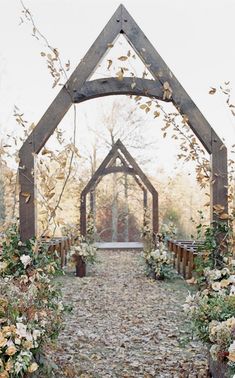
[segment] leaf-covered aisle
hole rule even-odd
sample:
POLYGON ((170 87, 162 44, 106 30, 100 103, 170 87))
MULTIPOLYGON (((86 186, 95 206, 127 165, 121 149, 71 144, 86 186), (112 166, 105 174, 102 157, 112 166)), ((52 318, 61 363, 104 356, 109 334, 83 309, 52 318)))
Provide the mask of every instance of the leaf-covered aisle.
POLYGON ((206 352, 199 343, 187 341, 187 326, 182 308, 188 289, 181 279, 169 281, 152 281, 144 275, 144 265, 139 252, 123 252, 98 251, 99 262, 88 272, 88 276, 81 279, 68 274, 62 278, 63 291, 65 302, 73 306, 73 312, 67 315, 65 327, 59 338, 58 345, 53 353, 56 364, 59 366, 58 377, 79 377, 83 378, 94 377, 99 378, 118 377, 122 378, 179 377, 207 377, 206 352))

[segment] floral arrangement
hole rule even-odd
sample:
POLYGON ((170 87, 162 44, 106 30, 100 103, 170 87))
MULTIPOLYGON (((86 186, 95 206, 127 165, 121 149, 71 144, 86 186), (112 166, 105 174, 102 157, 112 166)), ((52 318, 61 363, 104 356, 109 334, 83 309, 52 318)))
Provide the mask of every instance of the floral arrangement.
POLYGON ((33 241, 27 241, 25 244, 20 241, 16 226, 12 226, 7 232, 2 245, 2 250, 0 256, 0 378, 27 377, 34 373, 34 377, 43 372, 43 376, 53 376, 46 358, 45 357, 46 347, 57 337, 60 330, 65 309, 61 301, 61 295, 60 291, 50 279, 59 272, 57 264, 53 256, 49 256, 33 241))
POLYGON ((94 244, 82 239, 79 245, 75 246, 72 247, 71 252, 71 257, 73 260, 77 260, 77 256, 81 258, 83 262, 88 263, 94 264, 96 261, 96 254, 97 250, 94 244))
MULTIPOLYGON (((235 274, 232 265, 220 269, 212 269, 208 267, 204 269, 204 276, 205 280, 203 289, 199 291, 194 295, 189 294, 184 305, 184 309, 191 319, 194 331, 204 343, 208 344, 210 351, 211 358, 215 361, 222 362, 227 362, 231 373, 235 374, 235 274)), ((235 261, 231 260, 234 265, 235 261)))
POLYGON ((171 268, 171 258, 168 251, 165 246, 164 242, 160 241, 159 241, 155 249, 145 249, 143 253, 145 261, 147 265, 148 274, 154 276, 154 278, 159 279, 163 279, 169 277, 171 268))
POLYGON ((174 223, 173 222, 169 222, 168 224, 166 223, 162 224, 161 227, 161 233, 166 237, 173 238, 173 237, 175 238, 177 234, 178 231, 174 223))

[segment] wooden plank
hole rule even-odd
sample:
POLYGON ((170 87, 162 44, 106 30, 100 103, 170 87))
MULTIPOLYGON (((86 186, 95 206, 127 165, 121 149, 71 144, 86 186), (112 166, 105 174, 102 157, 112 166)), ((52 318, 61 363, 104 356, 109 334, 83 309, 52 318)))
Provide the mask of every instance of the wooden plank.
POLYGON ((152 221, 153 235, 156 236, 159 231, 159 217, 158 200, 158 193, 156 192, 152 192, 152 221))
POLYGON ((83 190, 81 194, 81 196, 87 194, 92 188, 96 183, 100 176, 102 176, 102 174, 104 170, 117 150, 118 148, 117 144, 115 144, 110 151, 103 161, 87 184, 83 190))
POLYGON ((197 254, 193 248, 190 248, 188 252, 189 252, 188 267, 188 272, 187 277, 188 279, 192 278, 193 274, 194 264, 194 259, 197 254))
POLYGON ((184 246, 183 248, 182 265, 182 274, 185 279, 186 279, 187 267, 188 266, 189 254, 187 249, 188 248, 184 246))
POLYGON ((181 244, 177 244, 177 270, 180 275, 181 273, 182 258, 183 256, 183 246, 181 244))
POLYGON ((120 166, 114 166, 112 167, 108 167, 103 170, 102 175, 102 176, 107 175, 113 173, 125 173, 131 175, 135 175, 136 173, 134 169, 130 167, 120 166))
POLYGON ((178 257, 178 253, 177 244, 175 243, 174 242, 173 247, 174 258, 173 261, 173 267, 176 268, 177 264, 178 257))
POLYGON ((159 81, 163 86, 165 82, 168 82, 172 91, 172 101, 181 114, 187 115, 189 125, 195 134, 209 153, 212 151, 211 140, 211 127, 210 125, 191 98, 173 74, 165 62, 150 42, 125 8, 123 6, 122 15, 122 30, 127 39, 135 51, 151 73, 155 79, 159 81))
POLYGON ((143 205, 144 209, 147 209, 148 204, 148 200, 147 191, 146 189, 143 189, 143 205))
POLYGON ((94 245, 99 249, 108 249, 112 250, 116 249, 120 250, 120 249, 124 250, 133 249, 142 249, 143 247, 143 243, 139 242, 98 242, 94 245))
POLYGON ((146 96, 151 98, 155 98, 162 101, 171 102, 171 99, 165 98, 164 99, 162 85, 159 81, 138 78, 124 77, 123 80, 119 80, 111 77, 112 78, 100 79, 85 82, 80 90, 74 91, 73 100, 74 103, 80 103, 91 99, 98 98, 105 96, 114 95, 125 95, 146 96))
POLYGON ((156 191, 156 190, 153 186, 148 178, 141 169, 135 160, 130 154, 126 148, 120 140, 119 138, 116 143, 117 146, 121 151, 129 163, 135 170, 138 175, 141 179, 144 184, 151 193, 155 193, 156 191))
POLYGON ((36 235, 36 219, 35 196, 35 192, 34 188, 35 184, 34 171, 34 157, 32 152, 32 146, 28 145, 26 148, 26 146, 20 151, 19 156, 20 160, 18 174, 19 172, 19 183, 20 187, 19 194, 19 208, 20 228, 20 232, 21 240, 24 241, 30 239, 36 235))
MULTIPOLYGON (((228 183, 227 160, 227 150, 226 148, 214 131, 212 133, 212 156, 211 154, 212 171, 213 177, 212 175, 211 192, 211 212, 213 212, 213 206, 218 205, 224 206, 224 212, 227 213, 228 209, 228 183)), ((214 212, 212 215, 211 213, 211 218, 216 221, 218 218, 214 212)))

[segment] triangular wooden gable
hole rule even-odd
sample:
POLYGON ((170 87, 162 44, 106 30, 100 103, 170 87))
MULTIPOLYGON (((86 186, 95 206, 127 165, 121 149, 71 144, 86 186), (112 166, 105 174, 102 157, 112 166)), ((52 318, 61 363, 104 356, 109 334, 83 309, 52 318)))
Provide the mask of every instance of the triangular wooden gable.
POLYGON ((21 189, 21 193, 26 192, 30 194, 30 199, 26 205, 24 196, 20 195, 20 224, 21 238, 25 240, 35 235, 36 229, 34 188, 35 184, 34 169, 34 155, 38 154, 73 103, 79 103, 97 97, 120 94, 131 94, 151 97, 164 101, 171 101, 182 115, 186 116, 189 125, 194 133, 199 139, 212 158, 211 168, 212 172, 211 208, 218 203, 227 208, 227 151, 222 142, 200 111, 139 27, 123 5, 120 5, 105 27, 72 74, 68 81, 61 90, 47 110, 20 150, 20 162, 19 177, 21 189), (135 87, 133 88, 133 78, 126 77, 121 81, 116 78, 110 78, 88 81, 100 61, 120 33, 124 35, 132 47, 151 73, 155 80, 135 78, 135 87), (166 99, 164 87, 167 83, 173 92, 166 99))
POLYGON ((84 237, 86 234, 86 197, 89 192, 91 193, 93 198, 93 192, 95 188, 99 183, 104 175, 115 173, 124 173, 132 175, 139 186, 143 191, 143 200, 144 208, 148 207, 147 206, 147 190, 151 193, 152 197, 152 228, 155 235, 158 233, 159 226, 158 205, 158 193, 148 178, 144 173, 131 155, 123 144, 119 138, 109 152, 105 158, 84 188, 81 193, 80 218, 80 227, 81 233, 84 237), (123 165, 121 166, 115 166, 114 164, 117 158, 119 158, 123 165))

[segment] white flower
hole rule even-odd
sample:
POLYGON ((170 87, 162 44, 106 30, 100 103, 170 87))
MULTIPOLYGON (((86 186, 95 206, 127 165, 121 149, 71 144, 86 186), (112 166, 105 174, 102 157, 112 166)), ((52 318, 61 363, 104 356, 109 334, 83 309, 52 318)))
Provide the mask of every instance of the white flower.
POLYGON ((235 275, 230 275, 230 277, 228 278, 231 283, 235 283, 235 275))
POLYGON ((230 274, 230 270, 227 268, 223 268, 221 271, 221 273, 223 276, 228 275, 230 274))
POLYGON ((34 340, 37 340, 41 335, 41 331, 36 329, 37 330, 33 330, 33 335, 32 336, 34 340))
POLYGON ((150 255, 151 257, 155 258, 159 258, 160 257, 160 253, 159 250, 155 250, 151 252, 150 255))
POLYGON ((185 302, 189 304, 194 303, 195 299, 195 295, 191 295, 191 294, 190 292, 186 298, 185 302))
POLYGON ((211 270, 208 268, 207 267, 204 271, 204 275, 210 280, 208 281, 213 281, 217 280, 221 278, 221 271, 217 269, 211 270))
POLYGON ((212 280, 216 280, 221 278, 221 271, 217 269, 213 270, 211 270, 210 275, 210 279, 212 280))
POLYGON ((24 365, 25 364, 16 361, 14 365, 14 370, 16 374, 17 372, 17 374, 23 369, 24 365))
POLYGON ((58 305, 58 311, 61 312, 64 310, 64 307, 62 302, 59 302, 58 305))
POLYGON ((210 351, 210 352, 212 359, 216 361, 218 358, 218 354, 220 350, 220 349, 219 345, 214 344, 214 345, 211 346, 210 351))
POLYGON ((19 338, 15 338, 14 342, 15 342, 16 345, 20 345, 21 343, 21 339, 19 338))
POLYGON ((235 341, 233 341, 233 342, 230 346, 228 350, 229 354, 228 359, 233 362, 235 362, 235 341))
POLYGON ((220 282, 213 282, 212 285, 212 289, 215 291, 220 291, 221 287, 221 286, 220 282))
POLYGON ((5 261, 1 261, 0 264, 0 272, 2 272, 6 269, 8 265, 5 261))
POLYGON ((17 331, 16 330, 17 335, 21 337, 22 338, 26 338, 27 332, 27 325, 26 325, 22 323, 16 323, 17 331))
POLYGON ((25 269, 31 262, 31 257, 27 255, 26 256, 25 254, 21 256, 20 259, 25 269))
POLYGON ((231 296, 235 296, 235 285, 232 285, 230 289, 230 294, 229 295, 231 296))
POLYGON ((28 368, 28 372, 31 373, 32 373, 37 370, 39 366, 38 365, 36 362, 33 362, 28 368))
POLYGON ((232 317, 228 319, 225 321, 226 326, 231 329, 235 328, 235 317, 232 317))

